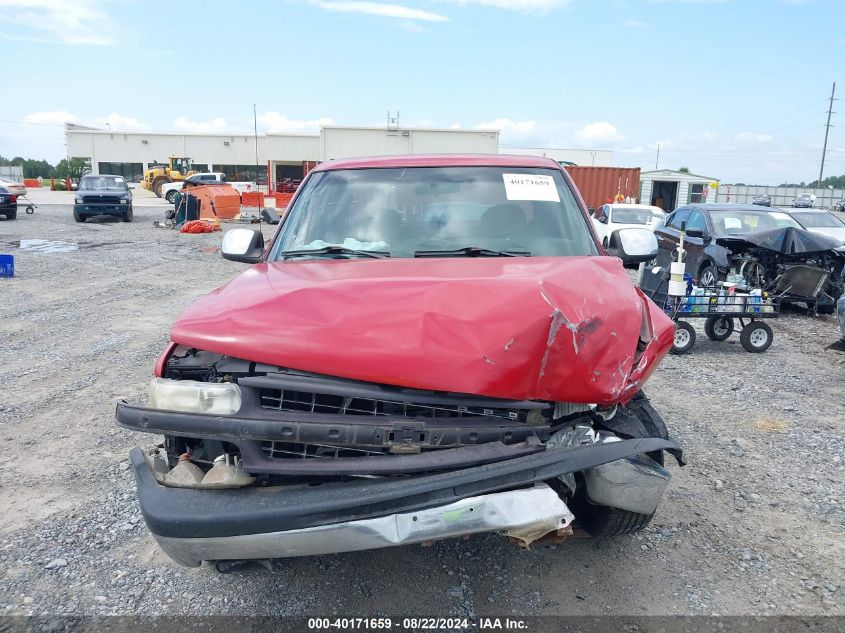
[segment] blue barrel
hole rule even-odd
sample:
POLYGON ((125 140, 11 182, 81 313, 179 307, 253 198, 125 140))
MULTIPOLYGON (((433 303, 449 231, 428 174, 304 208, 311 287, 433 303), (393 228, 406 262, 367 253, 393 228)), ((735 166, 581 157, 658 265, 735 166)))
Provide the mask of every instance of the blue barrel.
POLYGON ((12 255, 0 254, 0 278, 5 277, 14 277, 14 256, 12 255))

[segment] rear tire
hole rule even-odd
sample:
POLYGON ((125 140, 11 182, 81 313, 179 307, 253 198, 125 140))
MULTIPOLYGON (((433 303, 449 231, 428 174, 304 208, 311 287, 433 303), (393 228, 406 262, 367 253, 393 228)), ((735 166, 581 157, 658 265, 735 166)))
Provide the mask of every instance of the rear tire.
POLYGON ((741 344, 746 351, 753 353, 758 353, 765 352, 770 346, 773 340, 773 333, 770 327, 765 323, 758 321, 754 321, 745 326, 740 333, 740 340, 741 344))
POLYGON ((734 330, 734 323, 732 318, 723 316, 711 316, 706 319, 704 327, 705 334, 710 340, 717 341, 723 341, 730 337, 734 330))
POLYGON ((9 220, 15 220, 17 216, 17 210, 12 210, 14 211, 10 211, 5 214, 8 221, 9 220))

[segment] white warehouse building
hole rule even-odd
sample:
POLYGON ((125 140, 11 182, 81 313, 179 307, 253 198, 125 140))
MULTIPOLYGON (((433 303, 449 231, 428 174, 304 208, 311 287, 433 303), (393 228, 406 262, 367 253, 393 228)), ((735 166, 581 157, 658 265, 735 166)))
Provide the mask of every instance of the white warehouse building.
POLYGON ((612 166, 614 152, 606 150, 517 147, 499 147, 499 130, 325 126, 316 134, 261 134, 256 138, 253 134, 126 131, 100 129, 66 123, 67 157, 87 159, 93 172, 122 175, 132 181, 141 181, 145 169, 155 162, 165 163, 169 156, 190 157, 199 171, 225 172, 230 180, 253 180, 275 192, 282 183, 301 180, 318 162, 364 156, 433 153, 464 153, 533 155, 548 157, 560 162, 589 166, 612 166))
POLYGON ((256 137, 251 134, 146 132, 106 130, 66 124, 67 156, 88 160, 93 174, 105 173, 121 175, 138 182, 148 167, 155 162, 165 163, 169 156, 191 157, 197 170, 223 172, 232 180, 254 180, 264 187, 269 183, 271 190, 284 181, 302 179, 318 162, 362 156, 418 153, 498 153, 498 130, 475 130, 400 128, 394 129, 367 127, 323 127, 318 135, 261 134, 256 137))

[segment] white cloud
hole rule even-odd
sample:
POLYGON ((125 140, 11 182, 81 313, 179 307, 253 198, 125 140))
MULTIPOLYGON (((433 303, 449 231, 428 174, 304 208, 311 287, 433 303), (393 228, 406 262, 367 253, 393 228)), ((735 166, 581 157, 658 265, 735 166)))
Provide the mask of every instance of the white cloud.
POLYGON ((618 133, 617 127, 608 122, 595 122, 585 126, 576 133, 577 138, 584 142, 595 143, 604 143, 615 142, 623 139, 624 137, 618 133))
POLYGON ((772 134, 761 134, 749 132, 742 132, 734 135, 734 141, 742 143, 768 143, 774 140, 772 134))
POLYGON ((62 125, 66 123, 78 122, 77 117, 70 112, 62 110, 63 111, 34 112, 24 117, 24 122, 33 124, 52 125, 62 125))
POLYGON ((225 129, 227 124, 225 119, 221 117, 216 117, 206 121, 192 121, 183 116, 173 121, 173 126, 180 130, 196 132, 219 131, 225 129))
POLYGON ((569 4, 571 0, 442 0, 440 1, 461 5, 479 5, 520 12, 525 13, 544 13, 564 6, 569 4))
POLYGON ((634 19, 630 19, 623 23, 624 28, 636 29, 641 28, 646 28, 650 26, 647 22, 640 20, 634 19))
POLYGON ((114 44, 115 25, 108 15, 99 8, 104 3, 97 0, 0 0, 0 28, 11 26, 10 30, 0 32, 9 39, 78 45, 110 46, 114 44))
POLYGON ((396 4, 376 2, 336 1, 314 0, 312 4, 325 10, 343 13, 358 13, 382 17, 398 19, 409 21, 445 22, 450 19, 441 14, 396 4))
POLYGON ((94 120, 95 125, 99 127, 104 127, 115 130, 138 130, 149 129, 150 126, 142 123, 134 117, 119 114, 114 112, 106 117, 100 118, 94 120))
POLYGON ((297 132, 315 132, 319 131, 320 126, 334 125, 335 123, 331 118, 322 118, 310 120, 303 120, 291 119, 284 115, 276 111, 269 111, 258 115, 257 119, 259 124, 269 133, 297 132))

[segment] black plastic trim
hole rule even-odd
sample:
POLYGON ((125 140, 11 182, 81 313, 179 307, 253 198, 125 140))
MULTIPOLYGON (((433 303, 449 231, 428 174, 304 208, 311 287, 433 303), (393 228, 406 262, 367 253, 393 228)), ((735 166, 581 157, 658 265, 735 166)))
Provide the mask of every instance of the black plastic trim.
POLYGON ((672 439, 640 438, 578 447, 565 450, 552 450, 471 468, 433 475, 356 480, 351 482, 268 488, 255 487, 233 490, 204 490, 164 487, 156 481, 141 449, 136 447, 129 453, 137 481, 140 505, 148 527, 156 535, 175 538, 208 538, 274 532, 363 519, 443 505, 468 497, 527 485, 641 453, 680 448, 672 439))

